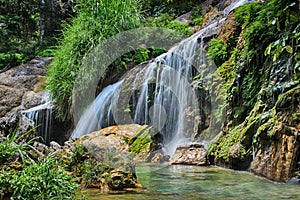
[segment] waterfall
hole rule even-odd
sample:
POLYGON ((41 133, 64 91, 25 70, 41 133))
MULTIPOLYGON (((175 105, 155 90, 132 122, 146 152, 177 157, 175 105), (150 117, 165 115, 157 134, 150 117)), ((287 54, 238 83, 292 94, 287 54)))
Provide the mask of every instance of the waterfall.
POLYGON ((93 102, 85 111, 81 117, 74 131, 73 132, 72 137, 78 138, 79 137, 84 134, 86 134, 96 130, 99 130, 104 127, 114 124, 113 113, 113 108, 117 105, 118 95, 119 97, 120 86, 122 85, 122 81, 117 82, 117 83, 110 85, 103 89, 103 90, 97 97, 93 102))
POLYGON ((222 19, 201 30, 189 38, 188 38, 172 49, 156 58, 149 66, 144 76, 144 82, 137 103, 134 118, 134 122, 140 124, 150 124, 155 127, 158 131, 162 132, 164 136, 164 140, 163 149, 166 154, 172 155, 178 145, 189 143, 189 140, 194 133, 188 131, 190 127, 196 126, 195 122, 188 119, 187 114, 188 110, 196 111, 198 107, 198 101, 194 89, 191 85, 192 80, 195 75, 195 69, 205 61, 202 49, 203 42, 199 44, 198 39, 204 35, 216 33, 225 19, 222 19), (154 82, 155 88, 149 87, 152 82, 154 82))
POLYGON ((40 105, 31 108, 26 110, 23 110, 21 113, 23 116, 31 120, 34 124, 34 126, 39 135, 42 139, 44 143, 48 144, 50 142, 51 138, 50 138, 52 130, 52 113, 53 105, 50 100, 49 94, 50 93, 46 92, 41 100, 40 105))
MULTIPOLYGON (((192 83, 193 77, 198 74, 201 74, 203 83, 210 89, 212 82, 212 74, 215 69, 206 69, 208 68, 203 49, 203 38, 212 36, 218 34, 225 18, 217 20, 181 42, 166 53, 159 56, 145 67, 145 72, 142 78, 143 83, 138 93, 139 97, 133 97, 133 101, 135 105, 132 106, 133 110, 130 110, 132 118, 132 122, 140 124, 148 124, 153 126, 164 135, 164 140, 163 149, 166 154, 173 155, 177 146, 181 144, 189 143, 191 138, 194 133, 191 130, 198 124, 190 118, 189 115, 196 117, 199 109, 198 100, 195 89, 192 83)), ((81 117, 71 137, 77 138, 83 135, 110 125, 117 124, 114 117, 117 112, 118 102, 122 88, 123 80, 105 88, 85 111, 81 117)), ((235 1, 225 9, 223 13, 227 14, 232 10, 249 1, 242 0, 235 1)), ((140 74, 136 74, 136 79, 141 79, 140 74)), ((137 80, 134 80, 133 87, 135 89, 137 80)))

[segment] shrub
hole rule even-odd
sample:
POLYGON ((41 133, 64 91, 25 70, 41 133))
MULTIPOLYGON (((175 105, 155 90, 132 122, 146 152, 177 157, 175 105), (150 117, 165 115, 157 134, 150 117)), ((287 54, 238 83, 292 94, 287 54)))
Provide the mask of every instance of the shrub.
POLYGON ((23 170, 14 175, 12 180, 10 181, 13 191, 12 198, 15 199, 75 199, 75 195, 76 191, 79 187, 76 183, 72 181, 72 177, 66 174, 66 172, 59 162, 50 155, 46 157, 40 162, 37 162, 33 164, 25 166, 23 170))
POLYGON ((17 131, 14 131, 11 135, 7 136, 0 144, 0 197, 11 197, 14 199, 75 199, 75 193, 79 186, 75 182, 72 177, 66 174, 66 171, 62 163, 51 154, 45 157, 42 153, 39 152, 31 145, 37 138, 28 139, 30 131, 24 134, 18 136, 17 131), (38 156, 42 157, 40 161, 38 156))
POLYGON ((175 21, 174 19, 174 15, 166 14, 162 14, 158 17, 149 17, 144 20, 144 25, 147 26, 154 27, 158 27, 170 29, 178 32, 183 34, 184 35, 188 36, 192 34, 193 33, 189 28, 189 26, 178 21, 175 21))
POLYGON ((217 39, 213 39, 208 43, 209 47, 207 52, 209 57, 210 58, 215 62, 217 66, 219 66, 228 59, 227 45, 222 41, 217 39))
POLYGON ((140 0, 140 3, 142 7, 143 12, 147 15, 150 16, 156 16, 156 17, 164 13, 172 14, 176 16, 177 17, 190 11, 199 4, 199 1, 195 0, 181 1, 183 0, 140 0))

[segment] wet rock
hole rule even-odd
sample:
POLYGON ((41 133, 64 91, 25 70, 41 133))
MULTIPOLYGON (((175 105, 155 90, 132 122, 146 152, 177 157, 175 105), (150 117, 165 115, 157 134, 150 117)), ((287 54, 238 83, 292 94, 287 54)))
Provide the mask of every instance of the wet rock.
POLYGON ((296 185, 300 184, 300 179, 298 178, 294 178, 296 177, 292 178, 286 183, 289 184, 298 184, 296 185))
POLYGON ((46 103, 47 99, 46 99, 48 96, 48 92, 44 90, 37 92, 32 91, 26 92, 22 98, 21 107, 22 110, 25 110, 42 104, 46 103))
POLYGON ((13 109, 10 112, 6 113, 6 115, 5 116, 0 118, 0 134, 6 135, 13 132, 16 128, 18 124, 19 118, 19 109, 18 107, 13 109))
POLYGON ((106 146, 111 149, 113 148, 116 150, 121 151, 125 151, 129 152, 129 144, 128 146, 129 139, 133 137, 146 128, 147 128, 147 125, 143 126, 136 124, 131 124, 129 125, 125 125, 111 126, 89 134, 85 135, 80 138, 80 142, 85 146, 87 147, 91 144, 93 144, 100 147, 106 147, 106 146))
POLYGON ((137 185, 136 178, 137 178, 135 174, 131 173, 127 173, 122 171, 113 170, 112 172, 111 170, 110 177, 108 183, 108 185, 111 190, 118 190, 126 188, 132 188, 141 187, 138 183, 137 185))
POLYGON ((174 155, 171 160, 171 164, 176 164, 195 165, 201 165, 199 166, 206 165, 207 163, 207 150, 200 144, 190 144, 192 145, 188 145, 178 146, 174 155))
MULTIPOLYGON (((86 168, 84 166, 88 166, 96 175, 90 180, 83 179, 82 184, 90 188, 99 188, 102 190, 117 190, 127 188, 136 188, 142 186, 137 182, 137 178, 135 172, 135 164, 134 159, 137 160, 150 161, 154 154, 154 151, 160 148, 157 141, 162 141, 161 135, 152 128, 146 125, 142 126, 137 124, 130 124, 126 125, 121 125, 108 127, 83 136, 76 141, 75 140, 76 145, 82 145, 83 150, 89 154, 87 155, 81 156, 77 159, 81 164, 74 168, 86 168), (98 168, 96 163, 101 164, 100 168, 98 168)), ((72 149, 75 149, 73 156, 78 157, 76 150, 77 147, 73 148, 70 140, 67 145, 72 149)), ((160 155, 159 158, 163 159, 167 159, 165 155, 160 155)), ((72 163, 72 161, 65 160, 68 163, 72 163)))
POLYGON ((32 137, 40 136, 42 141, 48 144, 50 141, 55 140, 62 144, 67 138, 66 134, 71 125, 71 122, 61 122, 56 117, 52 117, 55 113, 50 105, 48 91, 45 91, 45 78, 44 76, 47 72, 46 67, 52 60, 52 58, 35 58, 29 62, 16 67, 12 68, 0 73, 0 133, 7 135, 16 130, 20 134, 25 133, 30 130, 32 137), (40 107, 35 110, 29 110, 32 108, 45 104, 45 107, 40 107), (48 124, 47 126, 41 125, 41 123, 48 124), (28 118, 30 114, 31 119, 28 118), (46 107, 46 104, 50 106, 46 107))
POLYGON ((67 148, 75 148, 75 143, 74 145, 75 141, 75 140, 71 138, 68 138, 70 139, 64 142, 64 147, 67 148))
POLYGON ((82 145, 91 156, 88 160, 92 158, 96 160, 96 162, 101 163, 106 166, 107 170, 104 174, 102 173, 98 178, 93 180, 92 183, 88 183, 89 187, 95 187, 100 188, 103 190, 107 189, 114 190, 120 189, 129 188, 139 187, 135 173, 135 163, 130 153, 130 141, 134 142, 138 137, 141 133, 145 133, 150 127, 145 125, 143 126, 135 124, 128 125, 113 126, 105 128, 99 131, 94 132, 81 137, 76 143, 82 145))
POLYGON ((204 115, 200 117, 199 109, 194 109, 191 107, 189 107, 185 109, 186 123, 184 123, 185 127, 184 126, 185 133, 186 134, 184 134, 186 138, 197 137, 198 133, 204 129, 205 126, 206 128, 205 124, 204 119, 203 121, 204 115))
MULTIPOLYGON (((269 179, 277 181, 286 182, 290 179, 296 158, 299 145, 294 135, 284 134, 276 140, 272 140, 267 146, 266 141, 262 141, 262 145, 259 147, 251 166, 250 169, 252 172, 266 177, 269 179)), ((285 133, 289 133, 286 129, 285 133)))
MULTIPOLYGON (((277 101, 273 103, 273 107, 265 103, 266 99, 258 101, 244 122, 230 131, 226 128, 223 130, 228 134, 221 133, 216 139, 210 150, 210 155, 214 155, 217 165, 226 166, 230 168, 242 170, 249 170, 254 173, 272 180, 282 182, 288 182, 297 168, 297 162, 299 162, 299 140, 298 136, 299 130, 298 128, 299 120, 298 116, 300 111, 298 106, 300 102, 300 88, 298 86, 282 94, 278 97, 277 101)), ((261 90, 265 95, 265 90, 261 90)))
POLYGON ((245 148, 242 144, 238 143, 231 146, 228 153, 227 160, 229 164, 228 166, 233 169, 238 170, 247 170, 250 164, 250 160, 251 160, 245 150, 245 148))
POLYGON ((170 160, 170 156, 168 155, 163 155, 165 154, 158 152, 160 153, 156 153, 151 159, 151 162, 154 163, 159 163, 168 162, 170 160))
POLYGON ((54 149, 52 150, 57 151, 61 149, 62 148, 57 142, 53 141, 51 141, 50 144, 50 149, 54 149))
POLYGON ((158 132, 155 131, 152 127, 145 125, 131 124, 126 125, 121 125, 108 127, 83 136, 80 139, 80 143, 82 143, 84 147, 88 149, 95 154, 94 156, 101 160, 104 152, 130 152, 133 157, 137 160, 142 161, 146 161, 152 155, 151 152, 155 151, 161 148, 160 144, 162 141, 162 135, 158 132))
MULTIPOLYGON (((20 117, 20 110, 24 109, 26 104, 22 103, 23 99, 26 99, 26 97, 29 93, 33 93, 40 81, 42 76, 46 74, 46 66, 51 62, 52 58, 36 58, 28 63, 15 67, 1 73, 0 74, 0 94, 1 98, 0 103, 0 131, 4 134, 8 134, 12 132, 18 125, 20 117)), ((27 102, 30 102, 32 107, 35 101, 34 98, 30 98, 27 102)), ((19 131, 28 131, 27 127, 22 129, 19 131)), ((29 105, 26 107, 30 107, 29 105)))

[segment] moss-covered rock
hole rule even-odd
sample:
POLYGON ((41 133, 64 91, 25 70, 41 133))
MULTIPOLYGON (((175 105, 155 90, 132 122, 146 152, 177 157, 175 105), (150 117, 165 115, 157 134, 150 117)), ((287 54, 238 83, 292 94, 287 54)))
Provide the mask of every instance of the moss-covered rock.
POLYGON ((215 53, 216 59, 223 62, 217 70, 223 82, 224 90, 217 90, 218 96, 225 95, 225 100, 221 107, 226 115, 221 133, 211 142, 209 149, 209 157, 217 164, 235 169, 250 170, 255 173, 276 181, 287 181, 292 175, 299 158, 298 132, 299 128, 299 82, 298 75, 299 58, 298 54, 299 50, 299 9, 294 1, 271 0, 266 2, 253 2, 245 5, 234 11, 234 18, 231 16, 224 24, 223 30, 229 30, 229 32, 221 31, 217 38, 224 42, 228 55, 226 62, 222 60, 224 54, 215 53))
POLYGON ((153 128, 146 125, 128 124, 108 127, 83 136, 75 142, 76 145, 71 146, 72 151, 71 153, 65 149, 62 151, 56 151, 63 161, 64 163, 68 165, 71 173, 76 177, 78 177, 82 186, 90 188, 98 188, 105 191, 110 190, 118 190, 126 188, 131 188, 142 187, 137 181, 137 178, 135 172, 135 163, 133 159, 141 161, 150 161, 154 155, 154 151, 160 148, 159 142, 162 141, 161 135, 154 130, 153 128), (63 155, 69 152, 67 156, 63 155))
POLYGON ((299 144, 297 139, 298 135, 299 119, 295 116, 299 116, 300 110, 298 106, 300 102, 300 87, 296 87, 280 95, 275 105, 272 109, 267 109, 267 105, 260 101, 255 106, 243 123, 230 129, 228 126, 229 133, 227 134, 223 132, 212 142, 209 150, 210 155, 214 156, 216 163, 226 164, 228 167, 236 169, 248 169, 257 174, 265 176, 270 179, 277 181, 288 181, 293 174, 293 169, 297 161, 299 144))
POLYGON ((153 152, 157 151, 161 149, 161 144, 163 139, 161 134, 157 132, 152 127, 148 127, 141 130, 141 131, 137 133, 129 140, 128 144, 130 145, 129 150, 136 159, 143 161, 150 161, 153 156, 153 152))

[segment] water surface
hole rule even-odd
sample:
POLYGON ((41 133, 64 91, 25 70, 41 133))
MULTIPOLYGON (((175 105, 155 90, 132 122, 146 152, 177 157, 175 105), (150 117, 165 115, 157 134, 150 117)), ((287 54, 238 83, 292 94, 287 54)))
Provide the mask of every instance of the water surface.
POLYGON ((134 190, 121 193, 104 194, 94 191, 89 194, 89 199, 137 199, 141 200, 164 199, 200 199, 234 200, 236 199, 247 200, 284 199, 300 199, 300 185, 281 184, 272 182, 260 177, 255 176, 249 173, 230 170, 214 167, 203 167, 195 166, 175 165, 169 166, 167 165, 139 164, 136 169, 139 182, 147 189, 134 190))

